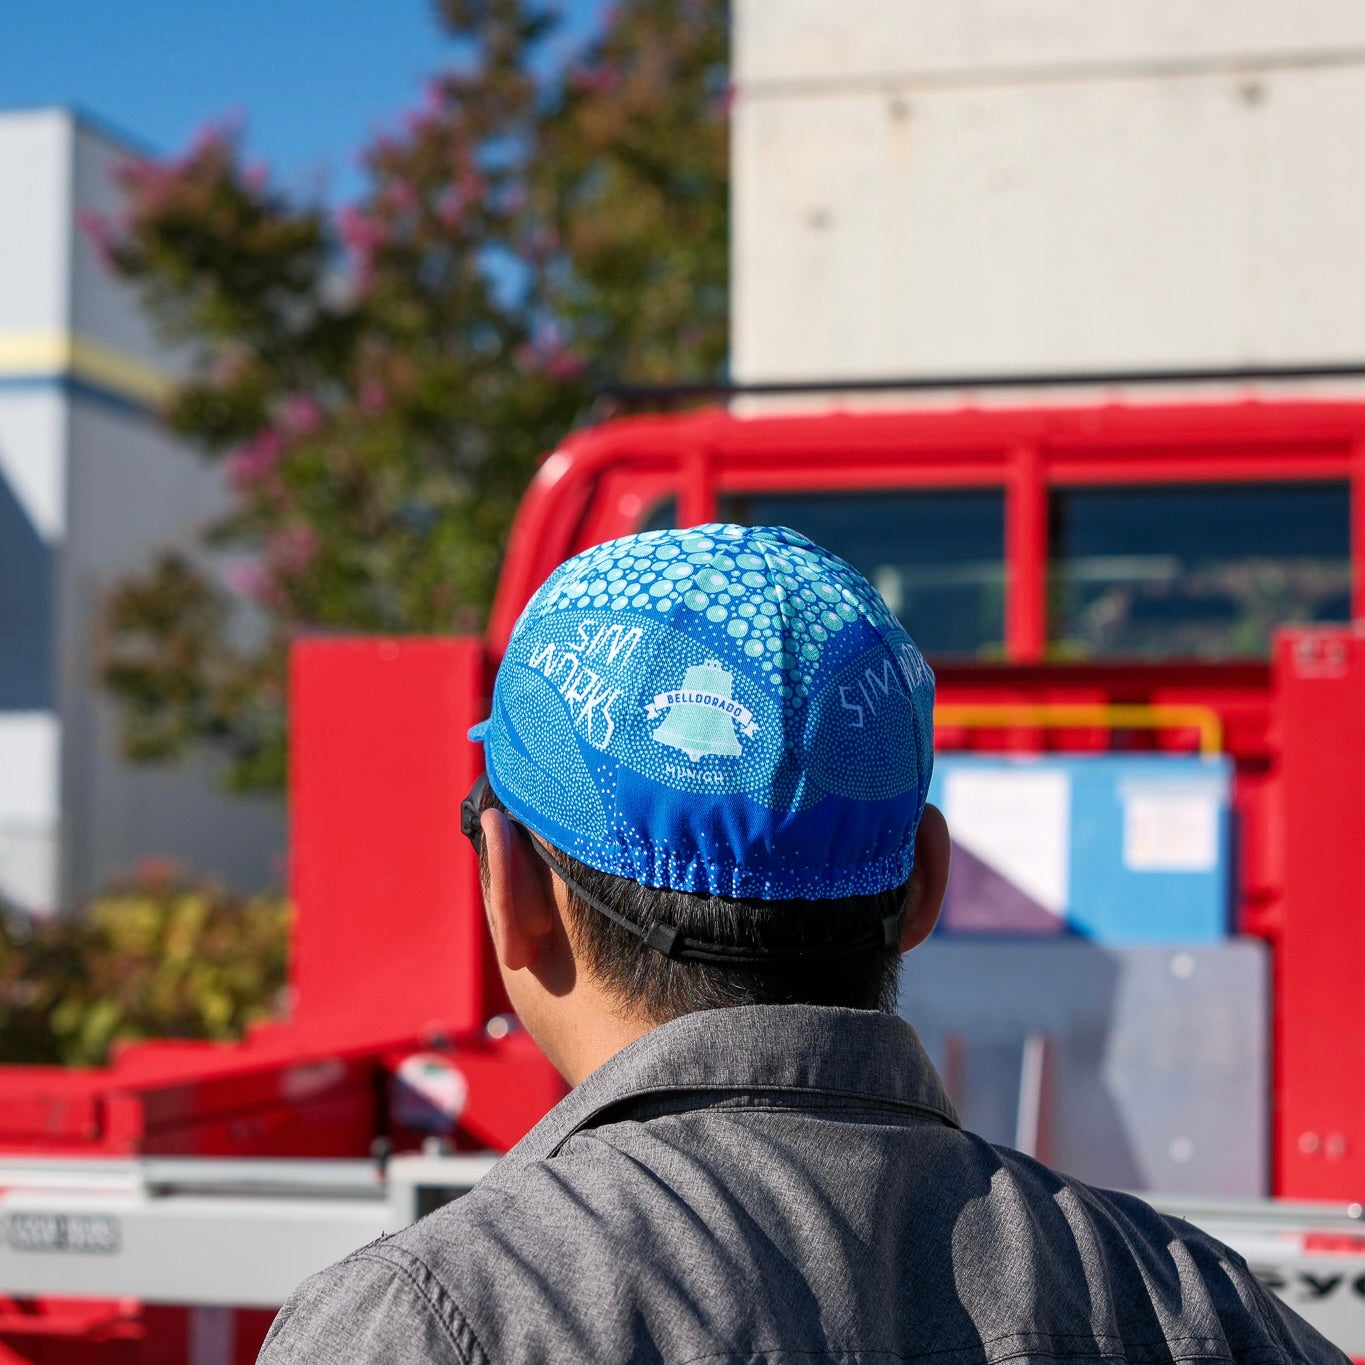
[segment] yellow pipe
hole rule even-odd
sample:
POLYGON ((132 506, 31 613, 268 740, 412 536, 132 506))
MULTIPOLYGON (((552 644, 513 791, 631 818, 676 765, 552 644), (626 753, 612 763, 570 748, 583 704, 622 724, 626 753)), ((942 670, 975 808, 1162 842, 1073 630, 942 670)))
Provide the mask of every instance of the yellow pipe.
POLYGON ((1223 729, 1221 719, 1213 708, 1193 704, 991 703, 943 703, 934 708, 936 724, 969 728, 1000 728, 1029 726, 1043 728, 1100 728, 1110 730, 1122 728, 1162 730, 1190 727, 1198 731, 1201 755, 1216 755, 1223 750, 1223 729))

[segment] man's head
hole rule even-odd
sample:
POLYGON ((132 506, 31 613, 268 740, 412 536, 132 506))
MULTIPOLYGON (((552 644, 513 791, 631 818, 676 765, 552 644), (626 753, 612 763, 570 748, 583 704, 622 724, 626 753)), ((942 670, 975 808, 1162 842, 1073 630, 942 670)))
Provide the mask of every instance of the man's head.
POLYGON ((867 581, 845 563, 786 528, 708 527, 636 535, 588 550, 560 567, 529 603, 513 632, 496 681, 491 718, 470 732, 484 743, 489 786, 466 813, 466 829, 481 840, 490 922, 514 1003, 524 1018, 538 1003, 517 998, 530 944, 503 943, 499 906, 531 928, 541 966, 535 985, 555 1000, 587 981, 613 1011, 651 1024, 699 1008, 759 1002, 805 1002, 885 1009, 893 999, 898 953, 930 931, 946 874, 947 840, 936 811, 923 818, 932 759, 933 678, 911 640, 867 581))

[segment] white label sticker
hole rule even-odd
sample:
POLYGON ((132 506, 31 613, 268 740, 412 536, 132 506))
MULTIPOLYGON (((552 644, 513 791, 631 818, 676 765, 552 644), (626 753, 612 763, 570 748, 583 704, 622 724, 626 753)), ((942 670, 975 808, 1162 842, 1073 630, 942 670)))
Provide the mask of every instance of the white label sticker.
POLYGON ((35 1212, 14 1212, 7 1217, 6 1239, 13 1250, 20 1252, 60 1252, 80 1254, 118 1254, 121 1241, 119 1224, 116 1218, 104 1215, 35 1212))
POLYGON ((1219 801, 1216 793, 1205 788, 1191 790, 1155 789, 1147 791, 1131 790, 1124 793, 1123 859, 1126 869, 1141 872, 1206 872, 1215 868, 1218 855, 1219 801))
POLYGON ((1061 917, 1066 912, 1069 896, 1070 822, 1071 779, 1064 771, 1019 769, 951 770, 944 780, 944 813, 954 840, 1050 912, 1061 917))

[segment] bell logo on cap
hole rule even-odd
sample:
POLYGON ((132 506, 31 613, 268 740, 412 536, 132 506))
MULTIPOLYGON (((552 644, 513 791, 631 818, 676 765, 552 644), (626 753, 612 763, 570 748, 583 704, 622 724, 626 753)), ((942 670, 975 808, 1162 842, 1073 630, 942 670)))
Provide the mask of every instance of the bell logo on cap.
POLYGON ((718 661, 708 660, 705 664, 688 668, 681 688, 656 695, 646 707, 647 719, 654 720, 667 709, 667 718, 653 733, 654 741, 680 749, 695 763, 707 755, 738 757, 742 752, 735 726, 749 739, 758 733, 752 711, 732 698, 733 674, 725 670, 718 661))

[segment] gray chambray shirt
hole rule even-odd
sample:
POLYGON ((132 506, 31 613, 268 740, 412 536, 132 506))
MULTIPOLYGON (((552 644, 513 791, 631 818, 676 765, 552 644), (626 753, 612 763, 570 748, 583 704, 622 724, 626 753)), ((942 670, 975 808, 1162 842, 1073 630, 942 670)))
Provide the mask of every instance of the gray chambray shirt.
POLYGON ((1258 1284, 1240 1257, 1186 1223, 1161 1216, 1136 1198, 1097 1191, 963 1131, 911 1026, 892 1015, 827 1008, 770 1005, 695 1013, 659 1027, 609 1060, 555 1107, 469 1195, 306 1280, 280 1311, 259 1357, 269 1365, 297 1362, 673 1362, 873 1362, 1128 1361, 1346 1362, 1346 1358, 1258 1284))

